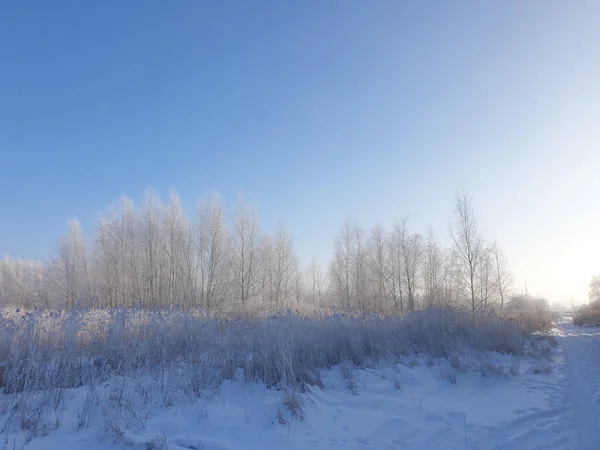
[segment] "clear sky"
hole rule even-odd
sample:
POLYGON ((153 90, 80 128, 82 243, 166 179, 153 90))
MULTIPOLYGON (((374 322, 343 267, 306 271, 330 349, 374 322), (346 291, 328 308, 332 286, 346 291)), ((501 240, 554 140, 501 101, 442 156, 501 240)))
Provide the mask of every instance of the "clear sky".
POLYGON ((48 259, 68 219, 76 215, 90 234, 95 218, 123 191, 137 202, 148 185, 162 194, 175 187, 188 210, 207 192, 217 190, 230 206, 241 191, 257 205, 265 229, 282 220, 291 232, 302 259, 328 256, 333 238, 346 216, 355 217, 367 227, 379 221, 387 226, 408 213, 413 230, 425 233, 428 224, 445 240, 453 193, 461 185, 469 192, 486 234, 500 241, 521 286, 552 301, 585 301, 590 277, 600 271, 600 1, 401 1, 397 0, 239 1, 5 1, 0 3, 0 253, 25 258, 48 259))

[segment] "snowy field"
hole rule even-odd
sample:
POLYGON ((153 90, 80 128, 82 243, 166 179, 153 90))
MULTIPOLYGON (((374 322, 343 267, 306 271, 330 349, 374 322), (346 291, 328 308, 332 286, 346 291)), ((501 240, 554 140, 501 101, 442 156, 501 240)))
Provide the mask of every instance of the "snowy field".
MULTIPOLYGON (((169 405, 162 404, 130 405, 111 419, 117 422, 128 422, 128 429, 121 434, 107 428, 105 424, 78 431, 79 416, 86 401, 87 389, 74 389, 65 394, 69 397, 60 428, 27 443, 28 449, 81 448, 102 450, 111 448, 251 450, 288 448, 293 449, 414 449, 571 448, 572 434, 567 434, 565 408, 555 404, 555 374, 535 374, 537 361, 521 361, 521 376, 472 373, 459 374, 455 384, 446 378, 450 367, 438 361, 431 362, 425 357, 414 357, 401 364, 377 369, 361 370, 339 367, 324 373, 324 389, 318 388, 296 395, 268 389, 262 384, 245 382, 240 372, 237 379, 223 382, 217 390, 192 403, 169 405), (292 413, 299 406, 302 412, 292 413)), ((15 447, 20 447, 25 437, 21 432, 15 447)), ((491 360, 502 360, 501 355, 486 355, 491 360)))
POLYGON ((493 352, 467 347, 445 356, 399 355, 356 365, 347 361, 322 370, 315 384, 305 387, 265 386, 264 382, 251 380, 241 367, 219 383, 194 392, 185 392, 186 381, 177 389, 177 372, 166 374, 160 383, 155 374, 115 375, 92 385, 4 395, 0 400, 4 448, 102 450, 115 448, 251 450, 288 448, 293 449, 573 449, 600 449, 600 329, 578 328, 565 319, 559 322, 555 331, 559 346, 551 347, 543 340, 520 354, 493 352), (43 418, 36 414, 35 403, 39 400, 39 405, 55 402, 56 409, 48 408, 43 418), (28 423, 22 402, 30 405, 31 420, 45 425, 28 423))

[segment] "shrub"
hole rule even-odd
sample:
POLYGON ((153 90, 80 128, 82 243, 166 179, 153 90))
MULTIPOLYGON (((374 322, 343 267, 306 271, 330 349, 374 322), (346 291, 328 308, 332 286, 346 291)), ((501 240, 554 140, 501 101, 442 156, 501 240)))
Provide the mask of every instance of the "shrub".
POLYGON ((581 326, 600 326, 600 300, 581 307, 576 310, 573 319, 574 324, 581 326))
POLYGON ((502 318, 515 322, 525 333, 541 332, 546 333, 552 329, 554 320, 556 319, 555 315, 551 312, 547 300, 540 298, 535 298, 527 294, 523 295, 514 295, 499 313, 502 318))

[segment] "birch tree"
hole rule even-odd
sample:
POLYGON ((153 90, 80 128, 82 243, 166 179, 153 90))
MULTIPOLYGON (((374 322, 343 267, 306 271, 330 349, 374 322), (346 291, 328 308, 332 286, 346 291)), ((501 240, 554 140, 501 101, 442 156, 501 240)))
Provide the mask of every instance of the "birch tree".
POLYGON ((498 244, 494 242, 491 247, 491 254, 496 284, 500 300, 500 309, 502 310, 505 304, 505 300, 510 295, 510 291, 512 284, 512 276, 509 270, 506 258, 498 244))
POLYGON ((464 191, 459 191, 456 195, 453 207, 454 220, 450 226, 450 235, 452 239, 457 260, 456 261, 457 276, 461 294, 466 298, 473 312, 481 305, 481 299, 478 295, 478 276, 481 269, 485 248, 484 242, 479 227, 470 199, 464 191))
POLYGON ((351 261, 352 263, 352 283, 354 288, 357 305, 360 311, 364 313, 366 309, 366 304, 365 304, 368 288, 367 260, 368 252, 366 242, 366 234, 363 228, 356 221, 353 227, 352 239, 353 249, 351 261))
POLYGON ((327 282, 327 278, 323 272, 320 265, 317 263, 316 258, 313 257, 309 266, 307 269, 307 279, 311 305, 323 304, 326 294, 328 285, 327 282))
POLYGON ((407 227, 407 221, 406 217, 401 223, 396 225, 396 231, 399 239, 402 258, 402 266, 404 270, 404 278, 407 296, 407 307, 410 312, 415 309, 417 287, 417 277, 422 257, 422 239, 420 235, 414 234, 409 234, 407 227))
POLYGON ((66 310, 73 308, 78 301, 83 300, 88 300, 90 297, 90 284, 88 276, 87 250, 83 234, 79 223, 77 219, 72 219, 68 224, 68 233, 60 239, 56 255, 53 262, 52 269, 53 284, 59 297, 57 300, 60 302, 64 298, 66 310))
POLYGON ((482 254, 481 263, 481 267, 479 271, 479 290, 480 292, 479 297, 483 308, 487 308, 494 297, 497 289, 495 280, 491 250, 489 247, 485 247, 482 254))
POLYGON ((383 305, 387 297, 386 281, 387 277, 387 268, 388 258, 387 253, 388 249, 387 242, 387 235, 384 229, 381 225, 376 225, 371 231, 369 241, 369 261, 370 275, 372 282, 373 290, 373 305, 380 313, 384 309, 383 305))
POLYGON ((590 282, 589 287, 589 301, 590 303, 594 303, 600 301, 600 275, 596 276, 593 276, 590 282))
POLYGON ((191 231, 182 207, 179 198, 175 192, 171 190, 165 210, 164 218, 163 239, 163 246, 167 267, 166 285, 165 289, 167 297, 166 301, 169 307, 173 308, 177 303, 183 303, 189 306, 190 302, 188 297, 190 290, 187 284, 190 281, 188 275, 192 264, 193 252, 191 245, 191 231))
POLYGON ((259 234, 256 213, 254 207, 247 205, 243 198, 239 201, 237 212, 236 211, 233 245, 233 261, 234 281, 236 298, 243 304, 253 295, 254 285, 257 275, 258 251, 258 238, 259 234))
POLYGON ((218 303, 222 303, 226 294, 229 277, 229 250, 228 239, 223 210, 219 199, 216 195, 199 205, 198 237, 199 294, 203 305, 207 311, 211 311, 218 303))
POLYGON ((432 229, 428 230, 427 238, 424 247, 423 275, 424 281, 424 301, 427 306, 436 305, 440 304, 443 293, 442 284, 442 280, 443 276, 442 272, 444 263, 440 246, 438 244, 432 229))
POLYGON ((330 267, 331 278, 341 307, 349 311, 351 310, 352 296, 351 291, 352 287, 351 282, 351 262, 353 249, 352 238, 352 233, 350 221, 346 220, 342 229, 335 239, 334 252, 330 267))
POLYGON ((396 311, 400 313, 404 311, 404 295, 403 286, 404 272, 403 243, 403 237, 401 231, 401 227, 395 226, 388 239, 388 263, 389 271, 387 279, 387 289, 392 300, 396 311))
POLYGON ((152 308, 157 308, 162 300, 163 287, 161 285, 161 278, 163 266, 161 247, 161 226, 162 204, 155 192, 151 190, 146 190, 139 217, 139 226, 140 230, 139 237, 141 268, 141 289, 142 305, 152 308))
POLYGON ((275 259, 276 265, 275 264, 276 302, 280 302, 291 294, 299 269, 299 262, 293 246, 293 240, 283 225, 280 225, 276 233, 275 259))
POLYGON ((28 261, 16 260, 6 257, 0 261, 0 305, 5 306, 12 306, 23 307, 27 310, 37 307, 48 307, 47 303, 48 299, 44 284, 46 273, 45 267, 40 261, 28 261))

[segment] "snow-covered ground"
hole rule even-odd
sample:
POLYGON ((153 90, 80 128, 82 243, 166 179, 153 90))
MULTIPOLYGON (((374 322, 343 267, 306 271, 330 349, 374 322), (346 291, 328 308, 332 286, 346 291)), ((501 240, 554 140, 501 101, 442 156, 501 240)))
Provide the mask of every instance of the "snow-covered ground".
POLYGON ((565 319, 559 324, 561 332, 560 342, 566 359, 564 370, 567 379, 565 397, 564 402, 571 413, 570 431, 575 433, 577 445, 569 448, 576 448, 582 450, 600 449, 600 328, 582 328, 573 325, 570 319, 565 319))
MULTIPOLYGON (((573 326, 566 318, 557 327, 559 346, 555 349, 553 362, 529 358, 518 359, 498 354, 466 354, 455 360, 433 359, 427 356, 409 357, 396 364, 383 363, 378 368, 356 369, 348 365, 339 366, 323 373, 324 388, 314 387, 301 394, 268 389, 263 385, 245 381, 240 371, 234 381, 224 381, 217 390, 206 392, 195 401, 165 398, 144 400, 139 403, 124 401, 137 387, 117 380, 96 388, 96 396, 105 395, 122 406, 118 409, 89 408, 89 388, 70 389, 64 392, 67 397, 65 410, 57 419, 61 426, 32 439, 25 449, 70 449, 103 450, 111 448, 252 450, 259 449, 494 449, 514 450, 543 449, 600 450, 600 329, 585 329, 573 326), (79 430, 86 421, 91 426, 79 430)), ((9 429, 3 430, 5 448, 21 448, 26 435, 22 430, 15 434, 9 429)))

